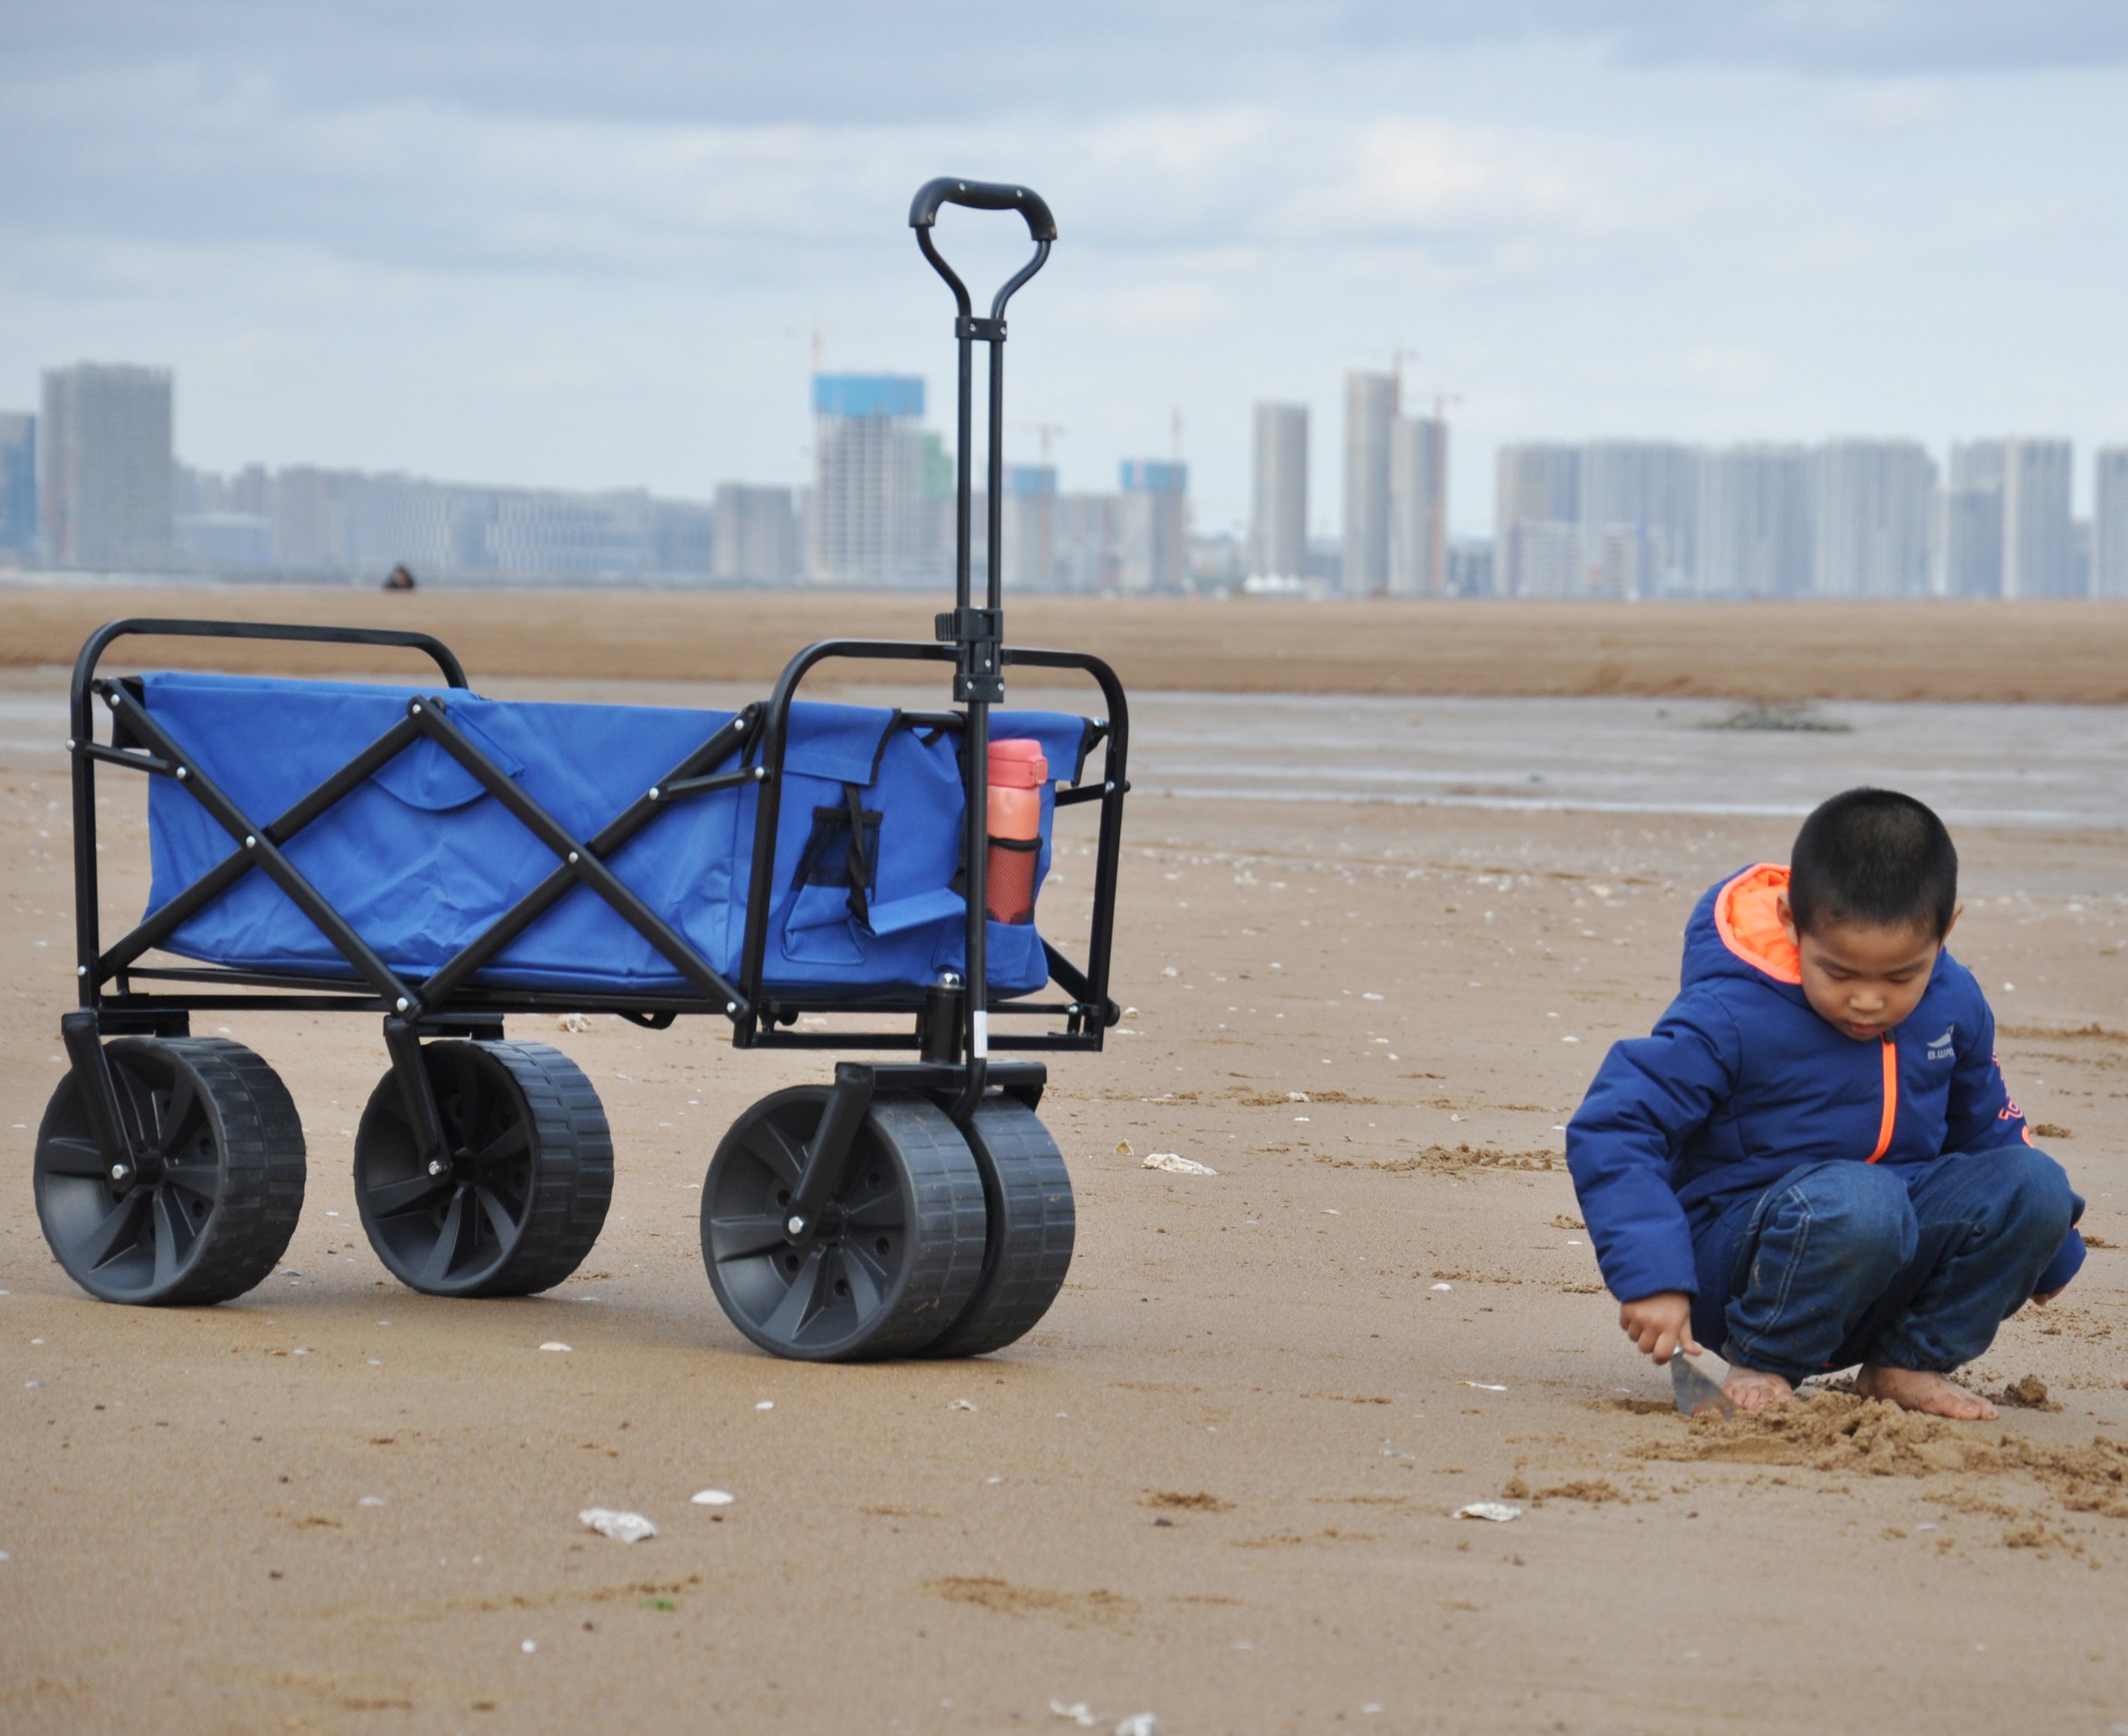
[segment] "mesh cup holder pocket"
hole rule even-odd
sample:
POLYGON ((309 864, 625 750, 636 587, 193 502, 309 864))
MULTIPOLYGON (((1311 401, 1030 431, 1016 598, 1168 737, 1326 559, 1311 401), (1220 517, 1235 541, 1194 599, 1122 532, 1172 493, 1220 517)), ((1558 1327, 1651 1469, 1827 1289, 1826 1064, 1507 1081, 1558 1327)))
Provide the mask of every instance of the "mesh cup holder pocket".
POLYGON ((992 921, 1016 925, 1033 923, 1036 877, 1042 844, 1041 838, 1019 839, 987 835, 986 913, 992 921))

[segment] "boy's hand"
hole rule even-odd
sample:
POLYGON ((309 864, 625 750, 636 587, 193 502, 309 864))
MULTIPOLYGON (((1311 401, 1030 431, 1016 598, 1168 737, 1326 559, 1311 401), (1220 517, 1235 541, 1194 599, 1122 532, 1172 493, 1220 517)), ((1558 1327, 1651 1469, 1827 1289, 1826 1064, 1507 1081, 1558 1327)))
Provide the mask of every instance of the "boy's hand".
POLYGON ((1651 1357, 1657 1365, 1665 1365, 1679 1349, 1696 1357, 1702 1349, 1693 1336, 1690 1323, 1691 1297, 1684 1292, 1665 1291, 1620 1305, 1620 1326, 1639 1349, 1651 1357))

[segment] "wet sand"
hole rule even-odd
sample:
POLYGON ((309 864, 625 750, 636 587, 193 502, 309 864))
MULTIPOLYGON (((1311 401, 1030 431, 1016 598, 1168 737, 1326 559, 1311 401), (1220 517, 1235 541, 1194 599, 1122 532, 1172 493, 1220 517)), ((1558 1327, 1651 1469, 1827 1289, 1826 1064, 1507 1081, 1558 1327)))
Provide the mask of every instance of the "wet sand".
MULTIPOLYGON (((1221 692, 1699 696, 1774 703, 1812 699, 2116 704, 2128 700, 2128 602, 1645 604, 1354 603, 1014 596, 1008 616, 1013 643, 1082 647, 1109 659, 1133 689, 1221 692)), ((797 646, 826 636, 929 638, 938 597, 916 595, 427 588, 416 592, 252 585, 153 591, 100 586, 0 588, 0 667, 69 664, 88 631, 117 616, 216 616, 413 628, 440 635, 462 656, 477 685, 498 676, 770 682, 797 646)), ((157 662, 297 673, 376 667, 375 653, 281 646, 203 647, 164 641, 149 652, 157 662)))
MULTIPOLYGON (((226 1022, 287 1079, 308 1130, 310 1190, 284 1274, 215 1310, 130 1311, 92 1302, 48 1259, 31 1201, 31 1132, 59 1073, 56 1017, 70 1000, 69 850, 63 779, 33 765, 0 772, 0 945, 12 965, 0 1039, 0 1449, 16 1469, 0 1499, 0 1728, 27 1731, 1070 1730, 1052 1700, 1117 1719, 1151 1709, 1170 1734, 1338 1728, 1453 1732, 2104 1729, 2128 1719, 2128 1506, 2103 1444, 2128 1435, 2128 1022, 2121 1003, 2128 861, 2118 831, 2031 826, 1962 831, 1968 910, 1957 945, 1995 996, 2013 1089, 2092 1203, 2085 1226, 2104 1243, 2060 1304, 2014 1319, 1974 1376, 1990 1391, 2036 1374, 2060 1410, 2009 1410, 1948 1455, 1920 1433, 1814 1427, 1807 1444, 1684 1424, 1615 1330, 1560 1161, 1560 1127, 1608 1041, 1646 1029, 1674 983, 1679 925, 1707 882, 1788 846, 1788 818, 1140 799, 1128 827, 1118 990, 1133 1008, 1105 1055, 1060 1060, 1043 1112, 1072 1164, 1081 1216, 1071 1282, 1043 1324, 1007 1354, 962 1364, 815 1368, 755 1353, 715 1307, 695 1236, 699 1183, 714 1141, 744 1105, 828 1064, 734 1052, 705 1022, 656 1035, 603 1018, 582 1035, 514 1021, 586 1066, 615 1125, 620 1178, 604 1237, 578 1276, 538 1299, 450 1303, 386 1280, 359 1230, 348 1174, 354 1117, 385 1064, 368 1020, 255 1014, 226 1022), (662 1534, 623 1547, 577 1525, 589 1505, 643 1511, 662 1534), (1450 1517, 1464 1502, 1506 1496, 1525 1512, 1504 1526, 1450 1517), (1147 1172, 1152 1150, 1209 1163, 1213 1178, 1147 1172)), ((135 915, 146 887, 139 799, 109 778, 108 919, 135 915)), ((1043 923, 1068 937, 1091 880, 1086 858, 1062 853, 1043 923)))

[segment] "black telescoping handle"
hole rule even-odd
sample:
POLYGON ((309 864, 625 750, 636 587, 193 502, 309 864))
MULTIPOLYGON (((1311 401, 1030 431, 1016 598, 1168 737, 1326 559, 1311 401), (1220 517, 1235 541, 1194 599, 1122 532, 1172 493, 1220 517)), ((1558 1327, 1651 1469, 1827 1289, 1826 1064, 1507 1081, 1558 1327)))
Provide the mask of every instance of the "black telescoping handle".
POLYGON ((919 188, 912 202, 909 221, 910 227, 922 230, 933 226, 941 205, 952 204, 986 211, 1018 210, 1027 223, 1031 240, 1052 243, 1058 238, 1054 218, 1045 201, 1030 188, 1004 183, 991 183, 948 177, 932 179, 919 188))

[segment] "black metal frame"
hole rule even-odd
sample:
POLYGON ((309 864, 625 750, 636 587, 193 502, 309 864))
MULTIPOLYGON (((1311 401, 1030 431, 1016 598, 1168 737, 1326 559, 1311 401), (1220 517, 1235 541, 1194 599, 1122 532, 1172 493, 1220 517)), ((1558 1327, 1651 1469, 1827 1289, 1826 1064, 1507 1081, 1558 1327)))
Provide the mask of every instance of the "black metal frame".
MULTIPOLYGON (((786 667, 767 702, 745 707, 590 839, 577 839, 451 722, 447 695, 417 694, 401 719, 283 813, 262 823, 237 806, 147 712, 135 681, 97 676, 101 657, 116 639, 139 635, 263 638, 422 649, 435 660, 453 690, 467 686, 463 670, 448 648, 427 635, 356 628, 139 618, 108 623, 85 643, 74 669, 69 710, 74 777, 77 965, 79 1003, 103 1035, 179 1032, 192 1011, 288 1009, 382 1013, 422 1031, 494 1024, 506 1013, 611 1012, 662 1027, 680 1013, 720 1013, 732 1020, 737 1047, 938 1048, 934 993, 819 998, 762 988, 784 758, 790 706, 805 674, 829 658, 952 662, 955 647, 923 642, 824 641, 805 648, 786 667), (436 742, 558 858, 554 870, 449 962, 425 977, 403 976, 387 965, 288 861, 283 847, 396 757, 423 738, 436 742), (606 868, 606 860, 669 806, 694 796, 749 785, 760 790, 739 981, 729 983, 606 868), (95 772, 101 762, 180 782, 240 847, 107 949, 101 940, 95 772), (577 885, 586 885, 647 938, 687 981, 688 990, 645 993, 500 988, 476 983, 475 973, 577 885), (340 952, 363 989, 335 976, 215 966, 145 966, 136 961, 254 869, 271 877, 340 952), (917 1014, 915 1028, 805 1033, 787 1028, 805 1012, 917 1014), (110 743, 95 739, 95 701, 102 700, 113 719, 110 743), (141 992, 135 980, 202 985, 184 993, 141 992), (273 991, 250 994, 203 992, 210 984, 273 991)), ((1085 671, 1098 683, 1110 709, 1101 778, 1059 793, 1057 805, 1102 802, 1089 959, 1084 970, 1046 945, 1052 975, 1074 998, 1069 1003, 1007 1002, 1000 1013, 1066 1017, 1066 1032, 999 1036, 998 1048, 1098 1051, 1117 1011, 1106 994, 1128 747, 1127 700, 1113 670, 1081 652, 1001 647, 1005 663, 1085 671)), ((980 1059, 964 1013, 954 1048, 980 1059)), ((981 1002, 965 986, 955 999, 972 1011, 981 1002)), ((971 927, 981 933, 981 906, 970 898, 971 927)))
POLYGON ((920 1051, 916 1063, 838 1068, 826 1145, 840 1147, 876 1083, 935 1096, 963 1122, 992 1085, 1038 1099, 1046 1074, 1038 1061, 990 1061, 991 1051, 1099 1051, 1120 1009, 1108 992, 1128 741, 1128 699, 1113 669, 1091 654, 1005 645, 1001 597, 1002 364, 1005 304, 1045 262, 1056 228, 1045 204, 1028 189, 941 179, 919 191, 910 215, 921 250, 955 293, 959 360, 956 607, 936 618, 934 642, 825 640, 803 648, 786 666, 767 701, 746 707, 591 838, 577 839, 488 758, 451 719, 449 693, 468 685, 456 656, 430 634, 384 629, 149 618, 114 620, 88 638, 74 664, 70 698, 78 1009, 62 1018, 63 1035, 104 1155, 117 1176, 138 1165, 98 1039, 121 1034, 186 1035, 191 1013, 269 1009, 383 1013, 387 1046, 425 1154, 442 1160, 442 1133, 418 1043, 425 1036, 499 1036, 506 1013, 609 1012, 659 1029, 682 1014, 717 1013, 731 1019, 734 1046, 920 1051), (815 998, 762 987, 790 707, 805 675, 828 660, 952 662, 955 712, 932 719, 959 729, 967 813, 962 877, 967 899, 967 972, 921 993, 815 998), (283 813, 260 823, 215 785, 147 712, 137 681, 98 676, 101 658, 117 639, 140 635, 302 642, 418 650, 434 661, 448 689, 416 695, 401 720, 283 813), (557 856, 555 869, 453 959, 423 979, 395 973, 287 859, 283 847, 392 759, 422 738, 435 742, 557 856), (1082 671, 1100 688, 1107 709, 1101 776, 1057 794, 1055 806, 1101 803, 1087 963, 1083 969, 1044 942, 1051 976, 1071 998, 990 1004, 986 990, 986 828, 990 708, 1004 699, 1004 669, 1014 666, 1082 671), (610 872, 606 860, 673 802, 749 785, 759 791, 739 979, 729 983, 610 872), (183 783, 240 847, 107 949, 101 943, 94 777, 104 763, 183 783), (478 970, 577 885, 587 885, 673 965, 686 989, 645 994, 501 988, 477 982, 478 970), (338 951, 362 986, 331 975, 138 963, 189 918, 255 869, 272 879, 338 951), (967 291, 933 245, 930 230, 943 203, 1020 211, 1037 244, 1033 259, 995 294, 988 319, 971 317, 967 291), (989 547, 986 607, 971 607, 972 344, 989 344, 989 547), (914 1014, 914 1028, 802 1032, 791 1028, 802 1013, 914 1014), (1064 1017, 1064 1031, 990 1034, 991 1014, 1064 1017), (112 715, 109 743, 95 739, 95 700, 112 715), (160 994, 135 988, 137 980, 173 986, 160 994))

